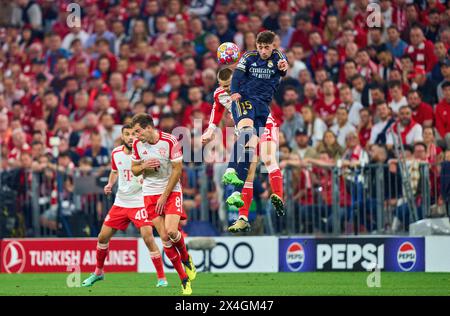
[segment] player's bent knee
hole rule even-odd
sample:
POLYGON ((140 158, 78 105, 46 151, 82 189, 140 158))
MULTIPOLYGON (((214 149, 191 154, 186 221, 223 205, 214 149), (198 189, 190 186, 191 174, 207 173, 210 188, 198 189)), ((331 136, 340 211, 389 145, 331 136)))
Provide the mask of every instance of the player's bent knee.
POLYGON ((102 244, 106 244, 109 243, 110 238, 108 236, 101 234, 99 234, 98 237, 98 242, 102 244))
POLYGON ((239 129, 246 127, 253 127, 254 125, 254 123, 252 119, 246 118, 244 119, 242 119, 238 122, 237 127, 239 129))
POLYGON ((174 239, 178 236, 178 230, 176 229, 168 229, 167 233, 168 233, 169 238, 174 239))

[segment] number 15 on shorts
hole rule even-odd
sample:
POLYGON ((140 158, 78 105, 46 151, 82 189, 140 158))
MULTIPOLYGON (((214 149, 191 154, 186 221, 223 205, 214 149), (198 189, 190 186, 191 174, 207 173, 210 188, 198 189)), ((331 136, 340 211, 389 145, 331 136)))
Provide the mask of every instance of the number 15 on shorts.
POLYGON ((244 102, 239 102, 238 105, 239 105, 238 107, 242 113, 241 116, 242 114, 246 115, 248 113, 247 110, 251 110, 252 109, 252 105, 250 101, 246 101, 244 102))

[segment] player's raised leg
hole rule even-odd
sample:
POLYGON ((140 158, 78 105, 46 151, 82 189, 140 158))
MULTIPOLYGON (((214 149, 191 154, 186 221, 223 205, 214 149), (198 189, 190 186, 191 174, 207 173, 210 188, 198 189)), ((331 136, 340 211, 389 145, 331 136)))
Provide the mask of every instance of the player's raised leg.
POLYGON ((251 227, 248 220, 248 216, 249 210, 253 197, 253 183, 256 170, 257 162, 255 161, 251 163, 248 175, 243 187, 242 192, 242 199, 244 204, 239 210, 239 216, 237 220, 228 228, 228 232, 229 231, 233 233, 242 232, 246 232, 250 231, 251 227))
POLYGON ((223 184, 230 184, 235 186, 235 191, 228 197, 226 201, 228 205, 233 205, 239 208, 244 206, 244 202, 241 193, 245 182, 240 179, 247 179, 251 163, 256 159, 255 154, 256 147, 258 143, 258 138, 251 118, 245 118, 240 120, 237 126, 238 130, 238 137, 234 145, 232 153, 230 157, 230 163, 223 177, 223 184), (236 168, 232 168, 234 164, 236 168))
POLYGON ((152 226, 142 226, 140 229, 140 233, 150 253, 150 257, 153 263, 156 270, 158 280, 156 287, 167 287, 168 283, 165 275, 164 270, 162 258, 160 250, 156 243, 154 238, 152 226))
POLYGON ((264 140, 263 138, 260 144, 260 155, 261 159, 265 165, 269 174, 269 180, 272 191, 270 198, 278 216, 282 216, 285 215, 285 211, 283 199, 283 179, 281 171, 276 160, 275 154, 277 147, 277 143, 272 138, 264 140))
POLYGON ((82 287, 87 287, 92 286, 95 282, 100 281, 104 279, 104 273, 103 269, 105 260, 108 254, 109 242, 117 230, 113 228, 103 225, 101 230, 98 236, 97 248, 96 253, 96 258, 97 262, 95 271, 86 279, 82 283, 82 287))

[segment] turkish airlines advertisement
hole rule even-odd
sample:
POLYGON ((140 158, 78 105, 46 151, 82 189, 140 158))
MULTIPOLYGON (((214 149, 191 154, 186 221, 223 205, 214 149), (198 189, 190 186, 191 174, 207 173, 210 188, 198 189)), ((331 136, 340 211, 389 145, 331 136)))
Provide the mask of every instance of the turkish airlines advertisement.
MULTIPOLYGON (((73 238, 69 239, 63 238, 51 238, 47 239, 5 239, 1 241, 0 264, 2 273, 50 272, 68 272, 71 267, 75 266, 79 267, 81 272, 89 272, 94 271, 96 263, 96 253, 97 239, 93 238, 73 238)), ((108 257, 105 262, 105 271, 112 272, 136 272, 138 263, 137 239, 133 238, 114 238, 110 244, 108 257)))

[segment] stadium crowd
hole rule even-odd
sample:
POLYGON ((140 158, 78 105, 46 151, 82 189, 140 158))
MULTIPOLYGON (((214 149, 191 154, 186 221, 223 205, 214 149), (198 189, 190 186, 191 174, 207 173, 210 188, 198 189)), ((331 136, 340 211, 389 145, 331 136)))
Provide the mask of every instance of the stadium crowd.
MULTIPOLYGON (((157 127, 168 133, 180 125, 192 130, 194 119, 202 119, 204 129, 208 124, 216 84, 216 51, 221 42, 235 42, 243 52, 255 49, 256 34, 263 29, 278 33, 277 45, 286 53, 290 68, 273 100, 271 111, 279 126, 279 154, 282 168, 294 171, 294 198, 300 207, 315 204, 315 196, 307 190, 331 180, 313 169, 334 166, 345 168, 371 163, 385 163, 390 173, 398 173, 396 144, 403 142, 413 184, 421 177, 414 162, 429 163, 431 187, 437 204, 448 204, 448 183, 440 183, 441 162, 450 160, 450 6, 446 0, 382 0, 378 1, 314 0, 159 0, 78 0, 81 10, 80 21, 67 10, 70 1, 0 0, 0 119, 1 171, 17 168, 45 173, 50 191, 56 190, 52 180, 57 169, 71 174, 76 166, 85 171, 109 166, 111 150, 120 143, 121 126, 137 113, 151 113, 157 127), (372 2, 378 5, 381 14, 374 19, 367 5, 372 2), (69 25, 68 21, 80 22, 80 27, 69 25)), ((184 182, 185 207, 197 209, 201 202, 196 163, 186 163, 184 182)), ((209 187, 208 195, 212 212, 224 207, 217 193, 217 185, 209 187)), ((73 187, 68 180, 63 189, 69 197, 73 187)), ((214 168, 212 163, 207 172, 212 179, 219 168, 214 168)), ((323 200, 331 203, 329 191, 322 190, 323 200)), ((228 115, 223 122, 223 128, 234 125, 228 115)), ((400 208, 399 197, 393 194, 394 204, 400 208)), ((262 197, 268 185, 263 181, 262 197)))

